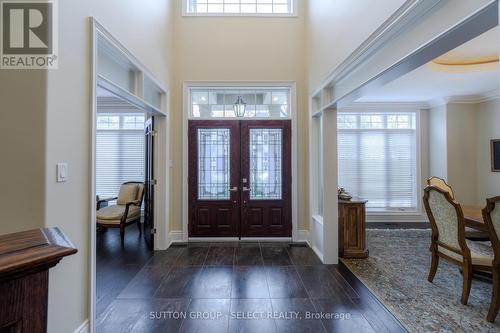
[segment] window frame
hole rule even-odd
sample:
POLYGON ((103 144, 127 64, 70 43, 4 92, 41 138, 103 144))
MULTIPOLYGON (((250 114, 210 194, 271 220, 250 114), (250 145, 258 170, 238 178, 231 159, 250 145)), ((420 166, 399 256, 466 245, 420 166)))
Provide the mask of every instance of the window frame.
POLYGON ((291 0, 291 9, 292 9, 291 13, 230 13, 197 13, 188 11, 188 0, 182 0, 182 16, 187 17, 270 17, 283 18, 298 17, 298 0, 291 0))
MULTIPOLYGON (((415 167, 416 175, 415 179, 416 183, 416 206, 414 209, 410 208, 400 209, 401 208, 387 209, 376 208, 372 209, 367 209, 367 216, 400 216, 405 215, 412 216, 422 214, 423 210, 423 206, 419 194, 421 194, 421 187, 423 176, 423 165, 422 167, 424 153, 422 150, 422 110, 419 108, 407 107, 403 107, 396 105, 378 106, 371 106, 367 105, 366 107, 348 107, 338 109, 338 113, 348 114, 349 113, 392 113, 414 113, 415 115, 415 151, 415 167)), ((350 129, 341 129, 345 131, 350 129)), ((400 129, 391 129, 397 131, 400 129)), ((356 130, 364 130, 362 129, 353 129, 356 130)), ((340 131, 339 127, 336 131, 340 131)), ((371 129, 364 129, 369 131, 371 129)))

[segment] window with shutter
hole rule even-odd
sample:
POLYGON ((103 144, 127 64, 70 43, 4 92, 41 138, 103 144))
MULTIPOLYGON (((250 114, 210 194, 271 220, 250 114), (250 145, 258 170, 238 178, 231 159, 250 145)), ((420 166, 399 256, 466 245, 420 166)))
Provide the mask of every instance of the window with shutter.
POLYGON ((369 200, 367 207, 369 211, 417 211, 417 153, 416 112, 338 112, 338 178, 339 186, 344 188, 355 196, 369 200))
POLYGON ((144 181, 145 153, 145 139, 144 128, 145 116, 141 113, 99 113, 97 117, 96 144, 96 194, 102 197, 110 197, 117 196, 121 184, 130 181, 144 181))

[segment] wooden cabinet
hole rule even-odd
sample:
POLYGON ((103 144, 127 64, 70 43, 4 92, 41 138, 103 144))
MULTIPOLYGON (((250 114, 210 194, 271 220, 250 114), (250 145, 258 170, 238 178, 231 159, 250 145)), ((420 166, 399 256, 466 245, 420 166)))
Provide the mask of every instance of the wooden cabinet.
POLYGON ((343 258, 366 258, 369 252, 366 246, 365 228, 366 218, 366 200, 361 200, 353 198, 351 201, 339 200, 338 204, 339 224, 339 256, 343 258))
POLYGON ((0 333, 34 333, 47 332, 48 281, 49 277, 48 269, 54 266, 64 257, 78 252, 71 243, 58 228, 44 228, 0 236, 0 333))

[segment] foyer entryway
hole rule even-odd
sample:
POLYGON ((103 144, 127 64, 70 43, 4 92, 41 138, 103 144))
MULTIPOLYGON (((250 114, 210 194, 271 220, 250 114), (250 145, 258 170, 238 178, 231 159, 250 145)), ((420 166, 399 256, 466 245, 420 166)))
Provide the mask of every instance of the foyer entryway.
POLYGON ((291 188, 291 120, 190 120, 188 138, 189 172, 189 237, 292 237, 291 188))

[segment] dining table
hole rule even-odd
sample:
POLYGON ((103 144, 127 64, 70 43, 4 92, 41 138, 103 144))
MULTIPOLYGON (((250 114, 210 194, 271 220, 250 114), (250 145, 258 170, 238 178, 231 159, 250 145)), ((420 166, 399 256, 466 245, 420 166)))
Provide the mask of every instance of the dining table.
POLYGON ((479 231, 487 233, 489 232, 488 227, 485 223, 483 218, 482 209, 485 207, 473 205, 461 205, 464 216, 465 226, 473 229, 479 231))

